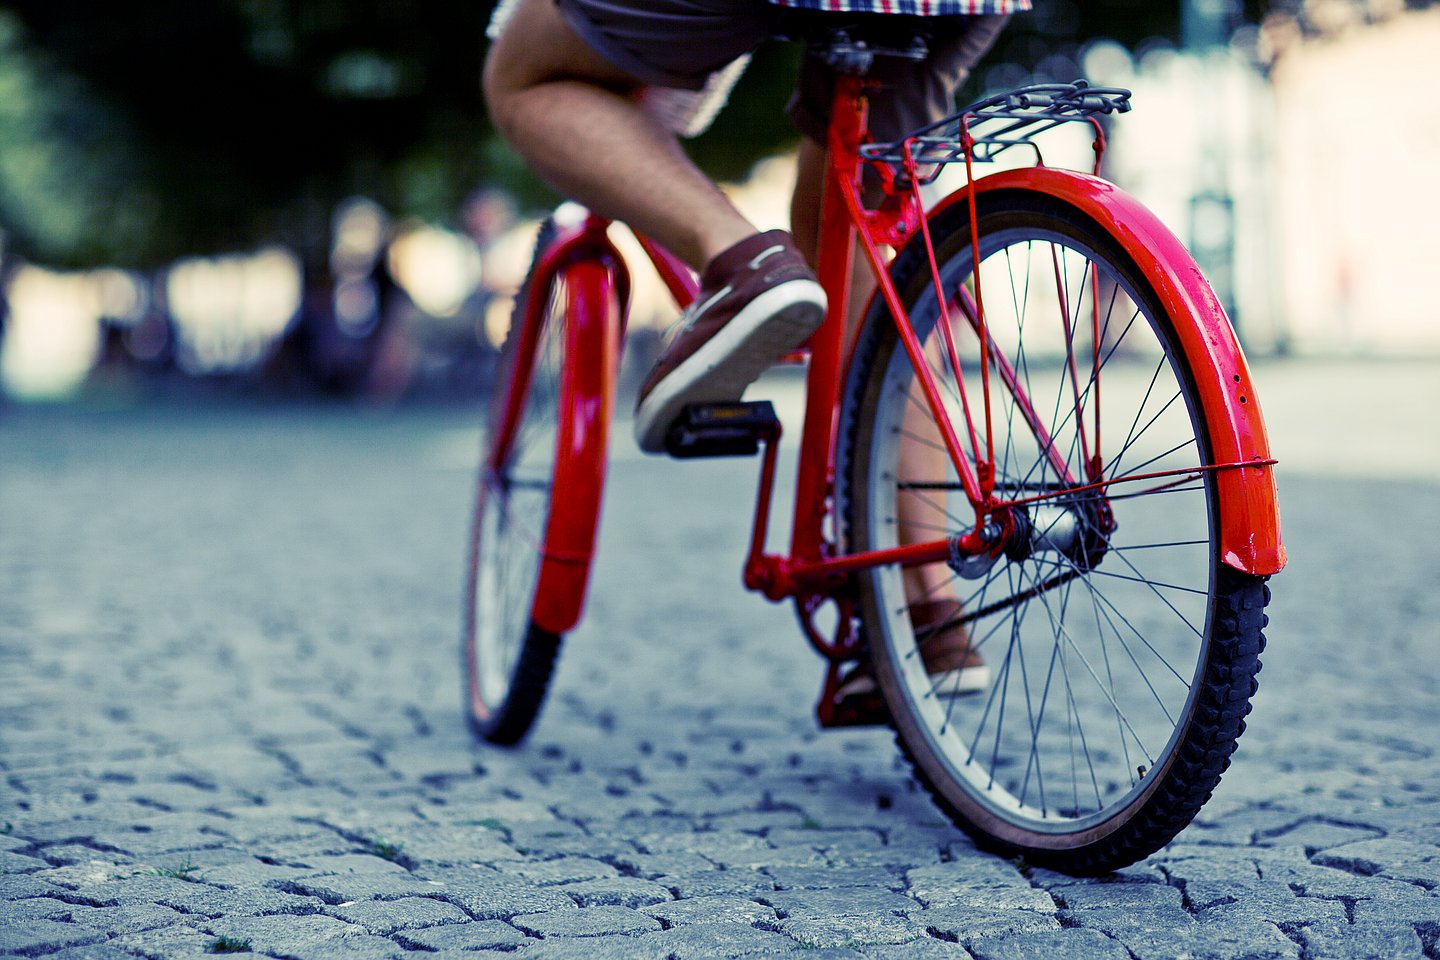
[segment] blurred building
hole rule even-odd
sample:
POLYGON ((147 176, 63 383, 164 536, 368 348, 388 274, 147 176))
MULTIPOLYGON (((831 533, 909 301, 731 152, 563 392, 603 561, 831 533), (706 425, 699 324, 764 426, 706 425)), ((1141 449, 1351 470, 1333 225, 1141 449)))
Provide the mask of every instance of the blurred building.
POLYGON ((1440 106, 1432 94, 1440 45, 1440 7, 1407 10, 1401 2, 1354 3, 1325 0, 1307 3, 1296 15, 1273 17, 1265 26, 1263 40, 1275 106, 1273 181, 1280 290, 1290 344, 1298 353, 1397 354, 1440 353, 1440 307, 1429 284, 1440 257, 1435 225, 1440 222, 1440 191, 1434 187, 1435 171, 1440 168, 1440 106))

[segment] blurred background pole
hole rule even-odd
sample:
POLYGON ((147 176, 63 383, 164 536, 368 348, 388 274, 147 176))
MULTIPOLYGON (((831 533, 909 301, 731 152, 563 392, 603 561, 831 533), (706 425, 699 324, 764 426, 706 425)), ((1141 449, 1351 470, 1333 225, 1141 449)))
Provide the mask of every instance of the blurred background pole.
POLYGON ((1182 0, 1181 36, 1184 52, 1195 60, 1205 89, 1196 92, 1196 122, 1201 125, 1198 180, 1193 184, 1189 207, 1188 244, 1199 266, 1204 271, 1237 331, 1241 331, 1241 318, 1237 316, 1235 290, 1235 207, 1227 169, 1229 145, 1225 142, 1229 125, 1226 118, 1213 112, 1223 108, 1223 99, 1215 95, 1222 89, 1223 54, 1240 15, 1240 0, 1182 0))
POLYGON ((1187 51, 1202 53, 1212 48, 1225 45, 1234 26, 1238 8, 1237 0, 1182 0, 1182 43, 1187 51))

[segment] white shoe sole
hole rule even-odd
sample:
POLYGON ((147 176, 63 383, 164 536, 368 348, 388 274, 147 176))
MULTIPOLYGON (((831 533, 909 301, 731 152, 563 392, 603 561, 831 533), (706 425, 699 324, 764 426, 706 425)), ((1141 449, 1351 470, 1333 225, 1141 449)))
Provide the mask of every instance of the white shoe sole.
POLYGON ((823 322, 826 299, 822 288, 812 280, 795 280, 774 287, 753 300, 712 337, 655 386, 636 411, 634 425, 636 439, 642 450, 651 453, 663 452, 667 433, 686 405, 739 401, 746 388, 787 352, 801 345, 823 322))

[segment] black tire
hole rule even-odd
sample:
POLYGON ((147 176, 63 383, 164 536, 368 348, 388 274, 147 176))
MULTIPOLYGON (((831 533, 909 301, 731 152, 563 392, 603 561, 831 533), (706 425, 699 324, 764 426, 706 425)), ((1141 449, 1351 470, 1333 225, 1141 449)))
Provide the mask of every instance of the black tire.
MULTIPOLYGON (((983 847, 1073 874, 1097 874, 1133 863, 1169 842, 1198 813, 1228 765, 1255 692, 1269 592, 1263 580, 1223 565, 1217 544, 1222 510, 1211 471, 1181 483, 1176 476, 1093 488, 1094 482, 1213 463, 1195 381, 1154 288, 1122 245, 1081 212, 1045 194, 999 190, 978 199, 982 292, 995 349, 1014 375, 991 362, 998 498, 1036 500, 1015 510, 1017 526, 1057 530, 1053 541, 1034 533, 975 579, 960 579, 950 564, 920 570, 874 569, 857 578, 864 636, 904 754, 939 806, 983 847), (964 628, 991 672, 984 690, 956 697, 927 675, 908 610, 924 590, 961 600, 964 628)), ((842 402, 837 465, 839 510, 851 552, 956 536, 974 522, 947 457, 914 453, 927 439, 914 414, 913 369, 879 297, 859 334, 842 402)), ((920 238, 896 258, 891 274, 922 343, 939 328, 936 288, 920 238)), ((930 224, 946 299, 974 273, 968 208, 957 203, 930 224)), ((979 338, 962 318, 958 335, 962 367, 979 368, 979 338)), ((938 373, 960 436, 967 437, 954 375, 938 373)), ((971 403, 980 394, 975 368, 964 373, 971 403)), ((937 372, 944 351, 935 346, 926 359, 937 372)), ((986 443, 985 420, 975 411, 977 436, 986 443)))
MULTIPOLYGON (((469 727, 479 739, 505 746, 518 744, 532 728, 545 699, 563 636, 543 630, 529 619, 539 572, 539 543, 548 520, 556 459, 559 377, 564 351, 564 316, 553 290, 534 289, 531 273, 517 297, 512 323, 497 364, 471 523, 461 642, 462 698, 469 727), (493 444, 504 441, 496 435, 518 377, 527 383, 518 428, 503 451, 495 452, 493 444), (526 348, 521 332, 527 298, 532 295, 551 298, 535 348, 526 348), (499 470, 491 471, 487 465, 499 461, 499 470)), ((554 225, 546 221, 537 240, 535 264, 554 236, 554 225)))

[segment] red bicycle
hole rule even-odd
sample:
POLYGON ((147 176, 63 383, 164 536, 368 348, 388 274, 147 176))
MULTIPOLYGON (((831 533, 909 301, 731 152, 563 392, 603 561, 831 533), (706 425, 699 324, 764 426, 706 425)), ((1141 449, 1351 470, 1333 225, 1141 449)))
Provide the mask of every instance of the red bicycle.
MULTIPOLYGON (((1284 567, 1273 464, 1251 374, 1224 311, 1182 244, 1141 204, 1096 175, 1044 166, 1034 137, 1072 121, 1093 126, 1097 172, 1105 144, 1100 119, 1129 110, 1129 92, 1080 84, 1034 86, 985 100, 895 143, 868 143, 863 75, 839 82, 831 125, 818 272, 829 299, 828 317, 804 350, 808 375, 789 554, 764 552, 781 427, 767 402, 692 407, 669 437, 674 456, 764 454, 744 584, 773 600, 793 601, 804 633, 828 664, 817 711, 822 726, 886 722, 934 801, 982 846, 1076 874, 1094 874, 1138 861, 1169 841, 1196 815, 1229 763, 1255 691, 1270 576, 1284 567), (990 670, 982 690, 962 693, 929 674, 920 653, 929 634, 963 628, 990 670), (845 336, 853 254, 857 240, 877 285, 851 346, 845 336), (948 164, 964 164, 966 184, 927 209, 919 189, 948 164), (976 178, 973 165, 1008 149, 1035 150, 1036 165, 976 178), (859 658, 869 658, 876 694, 842 697, 841 681, 859 658), (879 171, 885 200, 867 210, 859 184, 862 168, 879 171), (952 612, 945 623, 926 622, 915 611, 939 600, 952 612)), ((603 219, 587 215, 547 223, 501 359, 475 500, 462 654, 469 722, 481 739, 516 743, 536 719, 562 637, 581 617, 599 513, 629 278, 603 219)), ((663 249, 641 242, 681 306, 695 296, 695 278, 663 249)), ((863 61, 864 45, 833 41, 830 54, 863 61)))

